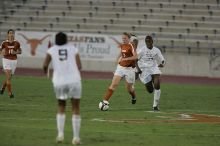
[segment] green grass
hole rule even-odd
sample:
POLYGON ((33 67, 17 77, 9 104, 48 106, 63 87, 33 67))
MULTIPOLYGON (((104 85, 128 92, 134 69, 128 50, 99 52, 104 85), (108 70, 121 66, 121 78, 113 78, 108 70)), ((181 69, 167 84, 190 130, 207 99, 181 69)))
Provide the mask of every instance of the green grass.
MULTIPOLYGON (((162 84, 161 102, 160 107, 162 112, 150 112, 152 104, 153 94, 148 94, 145 90, 144 86, 138 81, 135 86, 138 100, 136 105, 131 105, 129 96, 125 89, 124 82, 122 81, 110 101, 110 110, 106 112, 98 110, 98 104, 111 81, 109 80, 83 80, 83 93, 81 101, 81 110, 82 122, 81 133, 82 145, 89 146, 133 146, 137 145, 168 146, 220 146, 220 123, 200 123, 168 122, 158 116, 174 117, 178 117, 180 113, 190 114, 195 113, 199 114, 220 115, 220 86, 214 86, 179 84, 162 84), (96 120, 108 120, 102 122, 96 120)), ((57 104, 54 94, 51 81, 42 77, 29 77, 15 76, 13 79, 13 90, 15 94, 15 99, 10 99, 6 93, 0 97, 0 146, 57 146, 55 145, 67 146, 71 145, 72 135, 70 103, 68 102, 65 130, 65 140, 63 144, 55 144, 56 130, 56 123, 55 119, 57 104)), ((4 76, 0 76, 1 81, 4 76)))

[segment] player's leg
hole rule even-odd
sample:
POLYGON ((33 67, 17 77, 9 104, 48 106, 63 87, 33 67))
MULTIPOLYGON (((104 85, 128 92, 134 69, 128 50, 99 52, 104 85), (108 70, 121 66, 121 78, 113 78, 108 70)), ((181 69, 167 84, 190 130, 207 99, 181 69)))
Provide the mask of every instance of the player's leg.
POLYGON ((6 86, 8 90, 9 97, 12 98, 14 97, 14 95, 12 91, 11 78, 12 78, 11 74, 11 70, 7 69, 5 69, 4 72, 5 72, 6 80, 6 86))
POLYGON ((71 86, 70 84, 69 96, 74 98, 71 98, 72 108, 72 121, 73 135, 72 144, 76 145, 80 144, 80 130, 81 124, 80 107, 81 90, 82 86, 81 88, 81 83, 79 82, 80 83, 76 83, 71 86))
POLYGON ((153 93, 154 89, 153 82, 152 80, 148 82, 145 84, 145 86, 146 90, 150 93, 153 93))
POLYGON ((64 139, 64 134, 65 120, 66 116, 65 115, 66 102, 68 95, 67 97, 66 90, 66 85, 54 85, 54 89, 56 97, 58 101, 58 108, 56 117, 57 123, 57 128, 58 134, 56 139, 57 143, 62 143, 64 139))
MULTIPOLYGON (((5 74, 5 70, 11 69, 10 68, 10 64, 8 60, 8 59, 3 58, 2 60, 3 70, 5 74)), ((5 89, 7 85, 7 78, 2 82, 2 86, 1 89, 0 94, 4 94, 5 89)))
POLYGON ((7 87, 10 99, 11 98, 15 97, 14 96, 12 92, 11 80, 11 76, 14 71, 15 70, 17 61, 15 61, 3 58, 2 63, 3 63, 3 67, 6 79, 5 80, 3 83, 2 88, 2 94, 4 91, 5 87, 7 87))
POLYGON ((136 92, 135 94, 134 84, 132 83, 128 83, 126 80, 126 88, 128 92, 131 96, 131 103, 134 104, 136 103, 136 92))
POLYGON ((134 87, 135 79, 135 69, 133 68, 127 68, 125 72, 125 76, 126 88, 128 92, 131 96, 131 103, 134 104, 136 103, 136 96, 134 87))
POLYGON ((72 109, 73 113, 72 116, 72 121, 73 135, 72 144, 80 144, 80 130, 81 124, 80 109, 80 99, 73 99, 75 98, 71 99, 72 105, 72 109))
POLYGON ((62 143, 64 139, 64 134, 65 118, 65 113, 66 101, 64 100, 58 99, 58 109, 56 117, 57 123, 57 125, 58 135, 56 139, 57 143, 62 143))
POLYGON ((154 77, 153 78, 154 90, 155 88, 154 93, 154 99, 153 106, 153 110, 159 110, 158 106, 159 104, 160 96, 161 92, 160 87, 160 74, 156 74, 152 76, 154 77))
POLYGON ((147 69, 142 69, 142 72, 139 76, 140 81, 144 84, 146 89, 149 93, 153 93, 154 89, 153 84, 152 74, 151 76, 150 72, 151 74, 151 70, 147 69))
POLYGON ((118 75, 114 75, 114 77, 113 77, 111 85, 110 85, 105 94, 103 99, 106 101, 110 101, 109 100, 111 97, 113 93, 117 87, 120 82, 121 78, 122 77, 118 75))
POLYGON ((0 94, 2 94, 3 96, 7 83, 6 85, 6 80, 3 80, 1 89, 0 90, 0 94))
POLYGON ((121 79, 124 75, 124 67, 123 67, 119 65, 118 65, 114 74, 114 77, 113 77, 111 85, 110 85, 105 93, 104 97, 103 98, 104 101, 108 102, 112 95, 115 90, 120 82, 121 79))
POLYGON ((17 66, 17 60, 11 60, 10 63, 10 68, 11 68, 10 72, 9 76, 10 74, 10 84, 8 85, 7 83, 7 86, 9 86, 8 89, 9 93, 9 97, 12 98, 14 98, 14 95, 12 91, 12 86, 11 82, 12 76, 13 76, 17 66))

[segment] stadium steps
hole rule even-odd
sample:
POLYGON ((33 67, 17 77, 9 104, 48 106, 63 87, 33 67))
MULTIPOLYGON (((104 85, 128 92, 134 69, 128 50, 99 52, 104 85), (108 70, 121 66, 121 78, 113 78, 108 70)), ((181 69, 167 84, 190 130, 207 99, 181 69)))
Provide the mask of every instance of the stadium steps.
POLYGON ((85 0, 76 0, 72 1, 66 0, 62 1, 56 0, 51 1, 39 0, 32 0, 25 3, 21 2, 12 4, 6 11, 6 15, 0 15, 1 21, 1 30, 7 30, 7 27, 16 27, 20 30, 53 31, 62 30, 68 32, 81 32, 96 33, 115 34, 119 34, 124 31, 134 32, 139 35, 148 33, 152 33, 156 40, 161 40, 162 43, 165 37, 167 39, 164 43, 170 44, 168 46, 176 45, 187 46, 183 44, 188 42, 193 47, 197 47, 198 43, 195 45, 190 43, 190 39, 194 42, 199 42, 200 48, 204 47, 209 48, 211 46, 204 43, 210 44, 212 41, 212 46, 216 47, 216 42, 219 38, 220 19, 219 2, 216 0, 185 0, 181 1, 175 0, 140 0, 136 1, 128 0, 120 0, 116 1, 112 0, 99 1, 85 0))

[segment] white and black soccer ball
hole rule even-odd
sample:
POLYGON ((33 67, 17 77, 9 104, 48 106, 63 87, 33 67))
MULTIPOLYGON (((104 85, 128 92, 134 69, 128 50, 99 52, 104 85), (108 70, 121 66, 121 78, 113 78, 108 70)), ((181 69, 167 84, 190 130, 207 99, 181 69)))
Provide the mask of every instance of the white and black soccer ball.
POLYGON ((99 109, 103 111, 107 111, 109 108, 109 102, 105 100, 104 100, 100 102, 99 105, 99 109))

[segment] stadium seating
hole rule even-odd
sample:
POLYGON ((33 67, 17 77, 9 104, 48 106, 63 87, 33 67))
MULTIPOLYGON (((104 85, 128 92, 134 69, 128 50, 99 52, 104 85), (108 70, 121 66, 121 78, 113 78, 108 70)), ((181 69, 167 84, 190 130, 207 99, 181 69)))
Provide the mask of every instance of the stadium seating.
MULTIPOLYGON (((62 0, 9 0, 4 2, 5 4, 4 10, 0 15, 1 20, 0 24, 1 32, 5 32, 9 28, 14 28, 18 30, 37 31, 57 31, 59 30, 67 32, 99 33, 104 34, 120 34, 123 32, 132 32, 138 35, 152 34, 154 37, 158 46, 167 50, 176 51, 183 51, 188 52, 189 48, 194 49, 200 52, 208 52, 214 48, 219 48, 220 44, 220 7, 219 0, 185 0, 181 1, 177 0, 116 0, 62 0)), ((4 34, 1 33, 0 40, 4 39, 4 34)))

